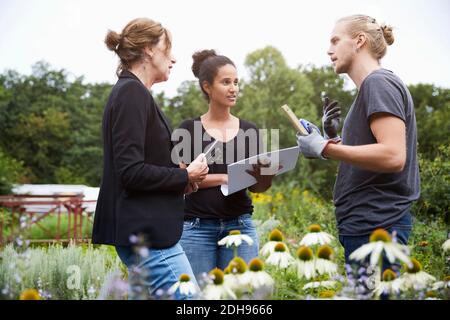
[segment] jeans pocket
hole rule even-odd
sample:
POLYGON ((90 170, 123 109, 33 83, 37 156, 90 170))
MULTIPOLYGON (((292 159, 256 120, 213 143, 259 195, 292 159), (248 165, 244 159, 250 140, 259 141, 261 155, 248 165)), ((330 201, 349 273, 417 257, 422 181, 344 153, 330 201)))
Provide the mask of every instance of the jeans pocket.
POLYGON ((184 222, 183 227, 183 231, 188 231, 198 227, 199 225, 199 220, 198 218, 196 219, 192 219, 185 221, 184 222))
POLYGON ((239 216, 238 220, 240 225, 244 226, 246 228, 250 228, 255 229, 254 224, 250 214, 246 214, 239 216))

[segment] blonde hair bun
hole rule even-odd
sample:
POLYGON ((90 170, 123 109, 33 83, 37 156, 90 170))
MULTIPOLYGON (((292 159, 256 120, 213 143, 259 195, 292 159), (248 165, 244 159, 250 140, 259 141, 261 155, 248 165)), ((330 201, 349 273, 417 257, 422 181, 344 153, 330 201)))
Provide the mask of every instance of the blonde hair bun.
POLYGON ((391 26, 383 24, 382 26, 381 24, 382 33, 383 31, 383 36, 385 40, 388 45, 392 45, 394 41, 393 30, 393 29, 391 26))

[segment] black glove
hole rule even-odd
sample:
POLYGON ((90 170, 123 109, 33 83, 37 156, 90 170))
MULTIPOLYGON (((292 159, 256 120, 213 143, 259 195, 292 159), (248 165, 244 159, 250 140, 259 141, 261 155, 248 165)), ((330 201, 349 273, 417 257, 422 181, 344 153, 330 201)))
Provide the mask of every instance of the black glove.
POLYGON ((327 139, 332 139, 339 138, 338 131, 340 123, 341 117, 340 119, 341 109, 337 101, 332 101, 330 104, 329 98, 325 97, 323 109, 322 125, 324 133, 324 137, 327 139))

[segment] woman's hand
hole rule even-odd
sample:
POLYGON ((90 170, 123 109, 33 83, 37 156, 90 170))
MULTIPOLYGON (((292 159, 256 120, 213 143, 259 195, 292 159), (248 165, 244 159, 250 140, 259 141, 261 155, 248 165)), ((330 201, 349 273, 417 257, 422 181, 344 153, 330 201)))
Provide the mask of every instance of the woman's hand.
POLYGON ((262 173, 260 168, 269 168, 271 165, 269 160, 269 162, 261 163, 259 159, 258 158, 258 162, 259 163, 251 165, 253 166, 253 171, 247 170, 245 171, 252 176, 257 180, 257 183, 248 189, 252 192, 263 192, 270 188, 272 183, 272 181, 275 176, 277 172, 283 168, 280 164, 277 171, 272 174, 266 174, 267 172, 262 173))
POLYGON ((198 191, 199 187, 197 183, 188 183, 188 184, 185 189, 184 192, 184 194, 188 194, 187 195, 198 191))
POLYGON ((189 181, 191 183, 197 183, 197 184, 203 181, 208 173, 209 169, 205 156, 202 152, 190 165, 186 167, 187 173, 188 171, 189 181))
MULTIPOLYGON (((189 182, 184 191, 184 194, 189 194, 198 191, 199 187, 197 183, 193 183, 189 182)), ((182 169, 186 169, 187 167, 188 166, 184 163, 182 161, 179 165, 180 168, 182 169)))

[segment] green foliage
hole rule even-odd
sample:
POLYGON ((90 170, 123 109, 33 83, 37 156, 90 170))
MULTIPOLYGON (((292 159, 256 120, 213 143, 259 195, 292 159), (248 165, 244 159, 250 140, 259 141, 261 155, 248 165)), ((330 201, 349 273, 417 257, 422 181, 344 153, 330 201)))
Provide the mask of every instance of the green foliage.
MULTIPOLYGON (((24 238, 31 240, 46 239, 57 239, 57 229, 58 220, 56 215, 51 215, 39 221, 39 225, 45 229, 43 229, 36 225, 33 225, 23 233, 24 238), (49 230, 47 232, 43 230, 49 230)), ((66 214, 62 214, 60 221, 60 238, 67 239, 73 237, 73 230, 69 236, 68 233, 68 218, 66 214)), ((90 239, 92 232, 92 223, 84 215, 83 220, 83 226, 82 231, 84 239, 90 239)), ((72 228, 73 226, 73 219, 72 221, 72 228)))
POLYGON ((430 84, 417 84, 408 87, 413 98, 415 109, 418 132, 419 151, 425 159, 433 159, 439 152, 438 146, 442 145, 450 145, 450 139, 449 134, 450 130, 450 89, 440 88, 430 84))
POLYGON ((158 97, 157 101, 166 114, 171 120, 173 128, 177 128, 185 120, 195 118, 207 112, 208 108, 207 102, 203 96, 199 88, 198 82, 194 81, 184 81, 178 89, 176 96, 166 101, 162 97, 158 97))
POLYGON ((351 91, 345 90, 346 82, 344 76, 340 75, 336 75, 332 66, 316 67, 312 65, 307 65, 298 67, 299 72, 304 73, 308 79, 312 82, 315 94, 312 98, 312 101, 317 110, 317 115, 322 115, 323 111, 323 100, 326 95, 332 100, 338 100, 342 110, 342 114, 345 115, 348 111, 356 95, 356 89, 351 91))
POLYGON ((317 123, 318 115, 313 105, 311 100, 314 95, 312 84, 305 75, 294 69, 289 68, 280 52, 276 49, 272 47, 267 47, 249 54, 246 59, 245 65, 249 70, 250 78, 248 82, 242 84, 242 97, 238 103, 236 114, 244 119, 255 122, 259 128, 276 129, 280 129, 280 146, 289 147, 296 144, 295 131, 292 126, 283 114, 280 107, 287 103, 298 116, 317 123))
POLYGON ((13 183, 17 182, 21 179, 22 175, 24 169, 23 168, 22 163, 10 157, 3 152, 0 147, 0 194, 7 194, 11 193, 11 189, 13 185, 13 183))
MULTIPOLYGON (((307 227, 312 224, 319 224, 322 230, 331 234, 337 238, 338 234, 336 226, 333 207, 331 202, 322 200, 309 191, 285 186, 275 186, 263 194, 252 194, 254 208, 254 218, 257 222, 258 230, 270 219, 272 227, 280 229, 285 236, 285 242, 289 248, 290 252, 294 257, 302 237, 308 232, 307 227), (258 221, 267 221, 262 224, 258 221)), ((419 260, 423 266, 423 270, 434 276, 439 280, 450 274, 450 266, 441 246, 447 238, 448 227, 441 217, 430 218, 422 215, 415 217, 411 234, 408 243, 411 250, 411 256, 419 260)), ((292 270, 281 270, 266 264, 265 268, 273 277, 276 284, 274 299, 304 299, 306 294, 301 288, 309 281, 299 280, 292 270)), ((331 245, 335 251, 335 261, 339 267, 338 272, 342 275, 346 274, 343 269, 344 263, 344 249, 337 240, 331 245)), ((270 230, 265 229, 263 233, 259 235, 261 246, 268 241, 268 234, 270 230)), ((311 293, 316 298, 321 290, 311 293)), ((413 298, 417 298, 417 294, 413 298)))
POLYGON ((20 293, 27 289, 34 288, 52 296, 46 298, 57 299, 95 299, 106 279, 111 273, 120 269, 120 259, 105 246, 99 248, 70 245, 66 248, 59 245, 37 248, 29 248, 24 252, 16 251, 12 245, 8 245, 1 251, 0 270, 0 286, 2 290, 0 297, 10 299, 18 299, 20 293))
POLYGON ((449 215, 450 209, 450 205, 449 201, 450 197, 450 145, 443 145, 438 148, 435 158, 431 160, 425 158, 421 153, 419 158, 421 183, 421 193, 420 198, 415 204, 415 210, 416 214, 425 216, 436 215, 444 218, 449 226, 450 224, 449 215))
POLYGON ((43 62, 38 62, 33 67, 33 73, 29 76, 23 76, 13 71, 7 71, 0 76, 0 149, 7 151, 8 155, 23 163, 24 169, 21 173, 28 182, 35 183, 74 183, 81 182, 91 185, 98 185, 100 181, 102 149, 101 142, 101 124, 102 112, 111 87, 105 84, 87 85, 82 83, 83 78, 78 78, 73 81, 69 81, 69 76, 65 70, 51 70, 49 65, 43 62))
POLYGON ((412 235, 409 242, 412 249, 411 255, 420 261, 426 271, 435 276, 440 280, 450 274, 450 264, 447 260, 442 249, 442 245, 447 238, 448 229, 446 229, 446 225, 441 217, 432 218, 428 217, 420 217, 414 220, 412 235))

